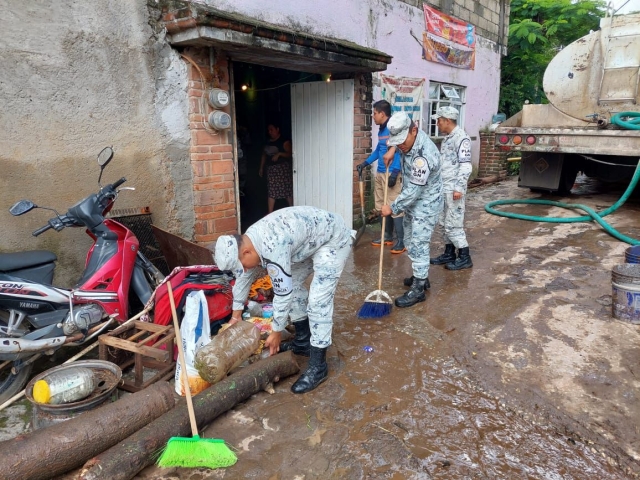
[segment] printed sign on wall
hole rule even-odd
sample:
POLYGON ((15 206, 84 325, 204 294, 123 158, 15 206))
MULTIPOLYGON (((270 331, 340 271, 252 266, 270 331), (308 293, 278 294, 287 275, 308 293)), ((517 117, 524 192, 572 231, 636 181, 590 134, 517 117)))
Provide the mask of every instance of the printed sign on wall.
POLYGON ((388 101, 392 107, 392 113, 403 111, 421 128, 423 96, 423 91, 425 82, 425 78, 397 77, 380 74, 381 84, 381 95, 382 99, 388 101))
POLYGON ((424 10, 426 30, 423 35, 423 55, 426 60, 445 64, 453 67, 473 70, 475 66, 475 27, 471 24, 447 15, 424 4, 424 10))

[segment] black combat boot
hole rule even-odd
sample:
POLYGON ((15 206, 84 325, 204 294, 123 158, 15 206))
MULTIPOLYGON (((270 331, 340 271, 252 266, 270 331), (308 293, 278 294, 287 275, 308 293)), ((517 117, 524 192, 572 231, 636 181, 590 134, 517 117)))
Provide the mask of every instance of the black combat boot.
POLYGON ((311 337, 309 321, 307 317, 304 319, 293 323, 295 330, 295 335, 293 341, 284 342, 280 344, 280 352, 291 351, 295 354, 308 357, 310 356, 310 347, 311 349, 310 341, 311 337))
MULTIPOLYGON (((414 279, 414 276, 410 276, 412 277, 407 277, 403 279, 403 282, 404 286, 411 287, 413 283, 414 279)), ((425 286, 424 287, 425 291, 430 288, 430 283, 428 277, 425 282, 425 286)))
POLYGON ((410 289, 402 296, 395 299, 395 306, 402 308, 409 307, 426 300, 425 287, 428 280, 426 279, 419 279, 414 277, 413 282, 410 289))
POLYGON ((310 359, 306 370, 291 387, 291 391, 297 394, 309 392, 314 389, 327 379, 328 375, 328 366, 326 362, 326 348, 321 348, 310 346, 310 359))
POLYGON ((404 238, 403 217, 393 218, 393 223, 395 228, 396 234, 396 238, 397 238, 396 242, 391 249, 391 254, 399 254, 405 252, 406 248, 404 242, 404 238))
POLYGON ((437 265, 445 265, 456 260, 455 250, 455 246, 452 244, 445 244, 445 252, 441 255, 437 257, 430 259, 430 264, 437 265))
POLYGON ((446 264, 445 268, 449 270, 459 270, 469 268, 473 266, 469 252, 469 247, 459 248, 458 254, 458 258, 454 261, 446 264))

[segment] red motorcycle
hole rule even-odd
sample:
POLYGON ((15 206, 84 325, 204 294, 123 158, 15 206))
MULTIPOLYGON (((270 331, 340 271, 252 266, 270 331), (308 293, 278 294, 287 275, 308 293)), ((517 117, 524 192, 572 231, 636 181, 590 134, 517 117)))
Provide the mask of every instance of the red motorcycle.
POLYGON ((105 217, 112 207, 120 191, 134 188, 118 188, 126 181, 125 177, 102 188, 100 181, 104 169, 113 157, 113 150, 107 146, 98 156, 100 192, 88 196, 68 209, 67 214, 61 215, 51 208, 39 207, 29 200, 21 200, 10 208, 11 215, 18 216, 37 208, 52 210, 56 214, 44 226, 33 232, 35 237, 50 229, 60 231, 67 227, 84 227, 94 242, 88 253, 84 272, 76 285, 70 290, 52 286, 56 255, 48 251, 34 251, 0 254, 0 363, 0 404, 21 390, 28 380, 34 362, 44 354, 50 355, 61 347, 80 345, 98 336, 114 322, 126 320, 131 315, 129 300, 132 292, 144 306, 165 276, 139 251, 139 242, 133 233, 123 225, 105 217))

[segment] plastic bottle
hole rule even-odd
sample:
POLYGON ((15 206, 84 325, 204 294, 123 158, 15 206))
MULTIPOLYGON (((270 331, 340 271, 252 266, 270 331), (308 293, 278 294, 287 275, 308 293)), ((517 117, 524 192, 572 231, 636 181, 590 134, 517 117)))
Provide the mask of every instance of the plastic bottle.
POLYGON ((260 344, 260 330, 250 322, 241 321, 218 333, 211 342, 198 350, 195 356, 194 365, 201 377, 211 384, 218 382, 226 376, 228 372, 239 365, 256 351, 260 344))
POLYGON ((273 316, 273 308, 272 304, 264 304, 262 307, 262 317, 265 318, 272 318, 273 316))
POLYGON ((68 368, 58 372, 54 372, 35 382, 33 389, 33 397, 36 402, 44 404, 54 404, 54 405, 74 402, 83 399, 92 393, 95 387, 95 381, 93 373, 90 369, 82 367, 76 367, 74 368, 68 368))

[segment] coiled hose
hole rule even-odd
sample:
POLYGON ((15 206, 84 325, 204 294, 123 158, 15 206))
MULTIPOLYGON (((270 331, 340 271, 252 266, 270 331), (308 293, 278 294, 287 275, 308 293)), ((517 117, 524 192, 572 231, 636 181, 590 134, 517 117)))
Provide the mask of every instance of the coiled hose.
MULTIPOLYGON (((485 209, 488 213, 504 217, 531 221, 551 223, 574 223, 594 220, 602 226, 607 233, 620 240, 631 245, 640 245, 640 241, 624 235, 623 235, 601 218, 612 213, 624 204, 635 188, 640 178, 640 161, 639 161, 634 173, 632 180, 621 198, 612 206, 604 210, 597 212, 588 206, 580 204, 569 204, 555 201, 534 199, 524 200, 501 200, 489 202, 485 205, 485 209), (515 204, 531 204, 548 205, 558 207, 583 210, 589 215, 575 217, 544 217, 527 215, 500 211, 492 208, 499 205, 512 205, 515 204)), ((629 113, 634 113, 638 118, 640 115, 636 112, 623 112, 618 116, 630 116, 629 113)), ((634 128, 640 130, 640 117, 633 121, 639 124, 634 128)), ((614 117, 614 115, 611 122, 615 122, 614 117)))
POLYGON ((611 122, 623 128, 631 130, 640 130, 640 112, 623 112, 615 114, 611 117, 611 122), (624 117, 630 118, 628 120, 624 121, 621 119, 624 117))

